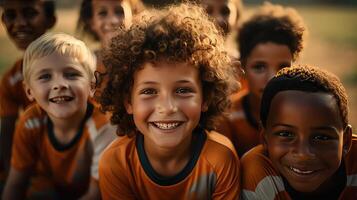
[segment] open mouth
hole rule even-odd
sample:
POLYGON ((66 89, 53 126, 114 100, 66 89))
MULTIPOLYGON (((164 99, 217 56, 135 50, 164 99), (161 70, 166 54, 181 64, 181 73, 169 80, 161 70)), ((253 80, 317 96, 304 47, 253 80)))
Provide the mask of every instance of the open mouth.
POLYGON ((160 129, 165 130, 171 130, 176 128, 180 126, 183 122, 151 122, 151 124, 160 129))
POLYGON ((316 172, 318 170, 311 170, 299 169, 291 166, 287 167, 293 172, 299 175, 303 175, 307 176, 305 175, 310 175, 316 172))
POLYGON ((75 98, 68 96, 57 96, 59 97, 50 98, 50 102, 54 103, 59 104, 71 101, 75 98))

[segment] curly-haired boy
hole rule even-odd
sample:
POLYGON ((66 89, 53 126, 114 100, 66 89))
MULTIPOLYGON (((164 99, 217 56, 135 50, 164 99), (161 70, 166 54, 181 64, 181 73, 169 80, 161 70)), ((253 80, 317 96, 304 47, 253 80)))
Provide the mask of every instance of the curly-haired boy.
POLYGON ((109 50, 104 57, 104 63, 108 69, 107 76, 109 80, 101 95, 100 101, 103 109, 113 113, 111 122, 118 125, 118 134, 125 136, 111 144, 102 157, 99 167, 100 178, 99 182, 103 199, 212 199, 238 199, 240 190, 240 183, 239 160, 231 143, 227 138, 211 130, 214 117, 222 113, 229 103, 228 97, 231 91, 237 87, 237 81, 229 57, 223 47, 223 37, 201 8, 192 4, 182 4, 159 10, 154 10, 142 15, 130 29, 119 31, 118 36, 113 39, 109 50))

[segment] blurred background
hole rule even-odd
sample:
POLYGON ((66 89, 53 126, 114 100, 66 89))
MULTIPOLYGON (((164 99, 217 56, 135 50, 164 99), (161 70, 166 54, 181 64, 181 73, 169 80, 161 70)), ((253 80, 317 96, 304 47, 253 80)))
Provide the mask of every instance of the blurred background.
MULTIPOLYGON (((332 72, 339 76, 347 90, 349 96, 350 116, 350 122, 353 127, 354 133, 357 133, 357 0, 275 0, 270 2, 294 7, 304 19, 308 29, 308 33, 305 43, 305 47, 300 58, 296 63, 301 64, 309 64, 319 66, 332 72)), ((80 0, 56 0, 57 8, 57 22, 55 28, 51 31, 59 31, 71 34, 77 35, 75 31, 76 24, 80 2, 80 0)), ((3 25, 0 25, 0 77, 23 53, 18 50, 8 38, 3 25)), ((251 15, 257 7, 264 2, 261 0, 243 0, 244 7, 242 15, 243 20, 251 15)), ((144 0, 144 3, 149 6, 162 6, 172 2, 178 2, 181 0, 144 0)), ((86 40, 94 49, 96 44, 86 40)))

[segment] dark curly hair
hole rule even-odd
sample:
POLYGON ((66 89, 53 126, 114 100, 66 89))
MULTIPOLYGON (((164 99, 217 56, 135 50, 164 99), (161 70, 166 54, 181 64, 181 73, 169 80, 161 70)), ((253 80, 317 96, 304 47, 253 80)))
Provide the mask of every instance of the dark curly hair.
POLYGON ((283 68, 279 71, 275 77, 270 80, 265 88, 262 98, 260 116, 263 127, 266 127, 266 123, 270 108, 272 100, 278 93, 283 91, 290 90, 295 90, 309 92, 322 92, 332 94, 336 100, 340 113, 342 121, 344 127, 348 125, 348 107, 347 94, 345 89, 340 81, 338 77, 331 73, 316 67, 308 66, 300 66, 298 67, 283 68))
POLYGON ((261 43, 271 42, 279 44, 288 45, 294 61, 298 56, 303 47, 303 34, 305 30, 305 26, 302 19, 299 15, 295 9, 287 7, 285 8, 279 5, 274 5, 269 3, 265 3, 258 12, 242 25, 238 31, 238 35, 235 41, 239 44, 239 49, 243 66, 245 66, 246 60, 249 56, 254 47, 261 43))
POLYGON ((231 61, 224 48, 223 43, 224 39, 213 23, 208 18, 203 9, 195 4, 188 3, 177 5, 173 5, 160 10, 154 10, 148 11, 137 18, 129 30, 120 29, 117 36, 112 39, 109 49, 104 52, 103 61, 107 69, 106 75, 104 73, 105 87, 100 92, 98 100, 101 104, 102 110, 112 112, 111 122, 118 125, 117 135, 130 135, 135 134, 135 126, 132 115, 127 114, 124 104, 124 100, 130 97, 134 74, 138 70, 140 70, 145 63, 163 60, 171 62, 183 62, 188 63, 199 70, 204 100, 207 104, 208 110, 201 114, 200 122, 200 126, 209 130, 214 128, 213 121, 214 117, 220 115, 229 105, 229 94, 238 89, 238 84, 235 69, 232 65, 231 61))
MULTIPOLYGON (((99 41, 99 38, 97 34, 91 29, 90 22, 93 16, 93 8, 92 4, 93 0, 82 0, 81 6, 80 9, 79 17, 77 21, 77 26, 76 28, 79 33, 83 35, 87 34, 88 35, 92 37, 95 41, 99 41)), ((130 4, 133 14, 136 14, 140 12, 144 9, 144 6, 141 0, 117 0, 120 1, 126 1, 130 4)))

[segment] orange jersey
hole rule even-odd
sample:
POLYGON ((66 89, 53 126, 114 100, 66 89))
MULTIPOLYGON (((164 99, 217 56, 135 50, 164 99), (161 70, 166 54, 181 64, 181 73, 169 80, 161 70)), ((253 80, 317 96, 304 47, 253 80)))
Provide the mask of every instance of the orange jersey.
POLYGON ((23 87, 22 64, 22 59, 18 60, 10 70, 6 72, 2 78, 0 86, 0 117, 13 116, 17 116, 20 110, 26 108, 30 103, 30 102, 26 95, 25 91, 23 87))
POLYGON ((64 145, 57 140, 54 132, 52 123, 45 111, 40 108, 38 104, 34 104, 29 107, 21 117, 15 132, 12 154, 11 166, 17 170, 31 173, 31 183, 30 192, 36 192, 53 187, 58 194, 63 195, 67 195, 71 198, 75 195, 82 195, 88 189, 90 177, 98 181, 98 167, 99 157, 106 146, 116 138, 115 132, 115 128, 109 124, 109 117, 100 112, 99 109, 89 104, 86 115, 86 117, 76 135, 70 143, 64 145))
MULTIPOLYGON (((283 179, 278 171, 274 168, 272 163, 266 155, 262 145, 259 145, 250 151, 241 159, 242 179, 242 199, 263 199, 288 200, 292 198, 286 190, 283 179)), ((339 200, 348 200, 357 199, 357 137, 354 137, 352 143, 352 147, 349 153, 344 158, 344 169, 347 177, 346 178, 347 182, 345 187, 339 196, 339 200)))
POLYGON ((183 170, 178 174, 172 177, 163 177, 156 173, 150 164, 145 152, 143 145, 144 136, 140 134, 131 138, 126 136, 112 143, 110 147, 104 152, 99 165, 99 183, 103 199, 119 199, 123 200, 128 199, 180 199, 191 200, 222 199, 227 200, 234 199, 238 199, 240 191, 240 183, 239 160, 230 141, 222 135, 214 132, 197 131, 193 141, 193 148, 191 158, 183 170))
POLYGON ((248 101, 247 96, 248 91, 246 90, 240 92, 236 94, 232 97, 232 107, 228 117, 221 117, 218 122, 218 126, 217 131, 227 136, 232 142, 237 152, 240 157, 246 152, 255 146, 261 143, 260 138, 259 125, 254 123, 254 121, 250 115, 250 111, 249 106, 247 102, 248 101))

